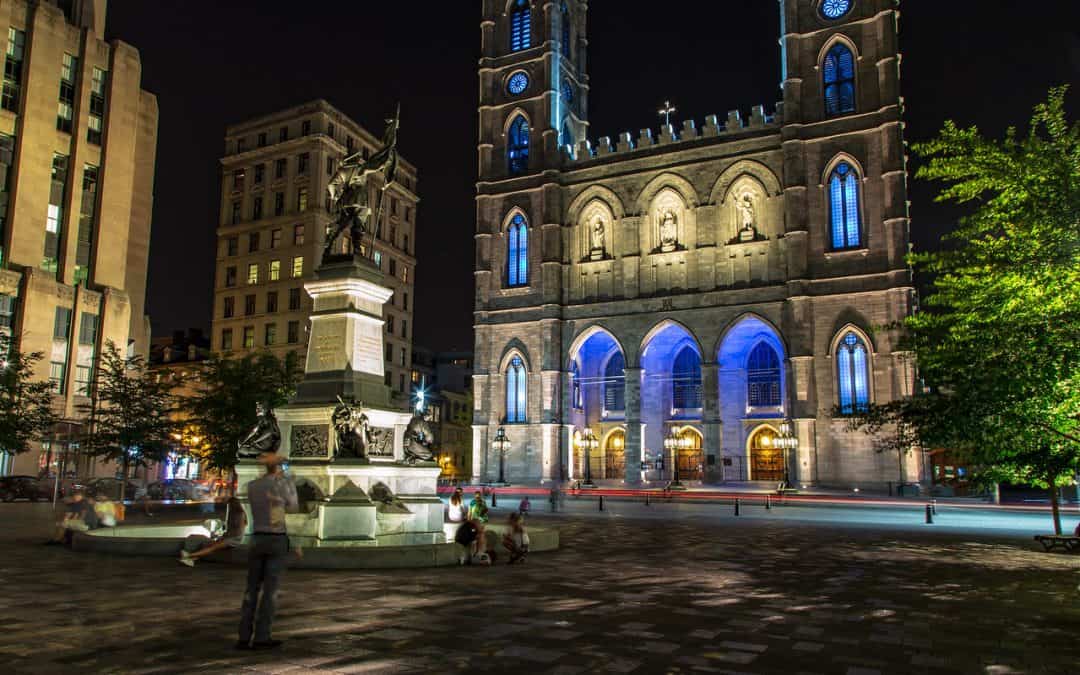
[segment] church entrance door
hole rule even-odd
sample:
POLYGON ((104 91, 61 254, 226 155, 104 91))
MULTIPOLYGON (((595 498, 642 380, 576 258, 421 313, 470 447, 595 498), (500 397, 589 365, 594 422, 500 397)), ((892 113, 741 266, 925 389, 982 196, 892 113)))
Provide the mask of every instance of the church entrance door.
POLYGON ((611 480, 620 480, 625 479, 625 432, 621 429, 617 429, 610 434, 607 439, 604 446, 605 468, 605 478, 611 480))
POLYGON ((784 451, 776 447, 775 440, 778 434, 771 427, 763 426, 757 429, 750 438, 750 480, 758 481, 781 482, 784 477, 784 451))
POLYGON ((703 468, 704 460, 702 436, 697 430, 691 427, 685 427, 677 434, 681 442, 678 452, 679 472, 680 480, 699 481, 703 479, 703 468))

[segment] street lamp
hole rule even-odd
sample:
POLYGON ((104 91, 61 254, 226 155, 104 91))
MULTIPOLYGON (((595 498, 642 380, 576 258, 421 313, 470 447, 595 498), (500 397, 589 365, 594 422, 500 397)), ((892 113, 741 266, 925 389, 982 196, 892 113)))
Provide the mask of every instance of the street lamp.
POLYGON ((507 437, 503 428, 499 427, 492 443, 492 447, 499 457, 499 469, 498 484, 505 484, 505 457, 506 453, 510 448, 511 443, 507 437))
POLYGON ((785 489, 790 485, 789 474, 789 469, 790 463, 788 455, 788 451, 793 451, 797 449, 799 445, 797 435, 795 434, 794 425, 790 419, 786 419, 780 423, 779 436, 773 440, 773 444, 784 451, 784 475, 783 480, 785 489))
POLYGON ((672 480, 667 487, 670 489, 682 489, 685 487, 680 482, 678 455, 679 450, 688 448, 690 445, 690 440, 679 436, 673 427, 663 442, 665 450, 670 451, 672 455, 672 480))
POLYGON ((591 471, 591 452, 599 448, 599 442, 591 429, 586 429, 583 435, 577 441, 578 448, 584 452, 584 468, 585 480, 581 486, 591 488, 596 487, 592 480, 591 471))

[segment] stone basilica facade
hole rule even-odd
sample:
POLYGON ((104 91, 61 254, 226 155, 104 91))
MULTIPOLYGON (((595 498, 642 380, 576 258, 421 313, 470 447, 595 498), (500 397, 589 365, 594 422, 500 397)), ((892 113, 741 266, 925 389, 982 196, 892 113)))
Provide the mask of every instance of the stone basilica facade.
POLYGON ((915 369, 889 325, 913 312, 914 291, 906 259, 909 231, 898 43, 899 0, 780 0, 783 100, 772 110, 756 105, 747 118, 737 112, 594 141, 588 140, 587 5, 586 0, 484 0, 476 250, 474 480, 495 480, 502 461, 506 479, 519 484, 577 479, 589 468, 593 479, 633 485, 668 481, 676 464, 683 482, 764 481, 854 488, 920 478, 918 459, 876 453, 868 436, 850 431, 833 411, 911 394, 915 369), (798 440, 797 450, 780 450, 775 441, 786 419, 798 440), (500 426, 511 443, 501 458, 491 445, 500 426), (590 433, 598 443, 587 453, 578 441, 590 433))

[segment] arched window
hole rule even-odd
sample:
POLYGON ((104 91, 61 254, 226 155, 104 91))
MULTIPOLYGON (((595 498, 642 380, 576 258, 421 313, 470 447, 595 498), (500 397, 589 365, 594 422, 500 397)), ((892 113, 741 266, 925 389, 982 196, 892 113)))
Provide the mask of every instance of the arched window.
POLYGON ((621 353, 617 351, 608 361, 605 367, 604 380, 604 409, 608 411, 621 412, 625 410, 625 360, 621 353))
POLYGON ((747 361, 748 393, 748 402, 750 406, 781 406, 781 381, 780 360, 775 350, 765 342, 760 342, 751 352, 747 361))
POLYGON ((700 358, 693 348, 685 346, 675 358, 673 369, 673 400, 672 407, 678 409, 695 409, 701 407, 701 367, 700 358))
POLYGON ((862 244, 861 235, 859 177, 855 169, 848 162, 840 162, 830 175, 828 186, 829 194, 831 232, 833 249, 859 248, 862 244))
POLYGON ((823 78, 826 115, 835 116, 855 111, 855 72, 854 57, 850 49, 843 44, 838 43, 827 52, 823 65, 823 78))
POLYGON ((562 129, 560 136, 560 145, 565 146, 569 146, 572 154, 575 148, 575 140, 574 133, 571 126, 569 116, 563 120, 562 129))
POLYGON ((528 285, 528 225, 524 217, 519 213, 514 215, 507 230, 507 286, 512 287, 519 287, 528 285))
POLYGON ((509 174, 514 175, 524 174, 529 167, 530 126, 524 116, 518 115, 512 122, 509 128, 507 153, 509 174))
POLYGON ((839 343, 837 350, 837 372, 840 409, 847 414, 858 409, 863 409, 869 404, 869 395, 868 350, 863 340, 855 332, 848 332, 839 343))
POLYGON ((561 18, 562 42, 561 47, 563 56, 569 58, 572 52, 571 39, 571 16, 568 7, 564 1, 561 8, 561 18))
POLYGON ((506 423, 524 423, 526 419, 527 389, 527 372, 521 357, 516 355, 511 360, 505 373, 506 385, 506 423))
POLYGON ((572 407, 577 410, 583 409, 584 405, 582 394, 582 390, 580 378, 580 370, 576 360, 573 363, 571 371, 572 407))
POLYGON ((531 8, 528 0, 516 0, 510 17, 510 48, 512 52, 520 51, 531 47, 531 8))

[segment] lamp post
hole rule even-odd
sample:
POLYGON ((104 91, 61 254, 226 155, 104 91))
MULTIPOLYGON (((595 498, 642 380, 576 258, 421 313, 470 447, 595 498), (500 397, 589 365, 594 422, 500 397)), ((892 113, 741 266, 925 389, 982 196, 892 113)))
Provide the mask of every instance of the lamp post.
POLYGON ((798 447, 798 439, 795 433, 793 422, 789 419, 785 419, 780 425, 780 432, 778 437, 774 440, 774 444, 784 452, 784 474, 783 479, 784 487, 790 487, 789 472, 790 463, 788 455, 789 451, 795 451, 798 447))
POLYGON ((492 447, 494 451, 498 453, 499 461, 499 467, 498 484, 505 484, 505 456, 510 447, 510 442, 505 433, 505 430, 499 426, 495 438, 492 442, 492 447))
POLYGON ((591 457, 592 451, 596 450, 599 446, 599 442, 591 429, 586 429, 584 433, 577 442, 578 448, 584 452, 584 470, 585 480, 581 487, 594 488, 596 487, 592 479, 591 470, 591 457))
POLYGON ((685 489, 680 480, 678 456, 679 450, 689 447, 689 439, 680 438, 673 427, 663 442, 665 450, 671 451, 672 459, 672 481, 668 484, 668 489, 685 489))

